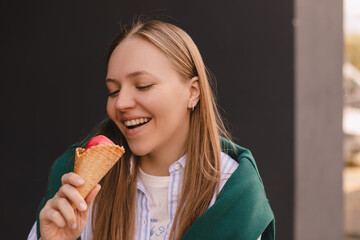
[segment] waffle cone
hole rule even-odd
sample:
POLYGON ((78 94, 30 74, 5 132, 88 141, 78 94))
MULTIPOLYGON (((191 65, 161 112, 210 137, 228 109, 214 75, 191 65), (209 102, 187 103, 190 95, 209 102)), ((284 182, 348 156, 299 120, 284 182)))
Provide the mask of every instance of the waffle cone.
POLYGON ((82 186, 77 188, 83 198, 85 198, 88 194, 95 186, 105 175, 121 157, 125 151, 124 148, 117 145, 97 145, 85 150, 86 149, 81 148, 77 148, 75 152, 75 159, 74 172, 79 175, 83 178, 85 182, 82 186))

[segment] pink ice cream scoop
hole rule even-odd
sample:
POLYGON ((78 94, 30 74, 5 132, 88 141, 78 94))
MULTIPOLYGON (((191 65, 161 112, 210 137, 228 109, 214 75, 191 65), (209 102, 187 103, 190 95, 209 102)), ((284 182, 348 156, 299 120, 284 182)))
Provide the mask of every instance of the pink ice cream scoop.
POLYGON ((94 146, 99 145, 114 145, 114 144, 110 139, 103 135, 99 135, 94 137, 89 140, 86 146, 86 149, 88 149, 94 146))

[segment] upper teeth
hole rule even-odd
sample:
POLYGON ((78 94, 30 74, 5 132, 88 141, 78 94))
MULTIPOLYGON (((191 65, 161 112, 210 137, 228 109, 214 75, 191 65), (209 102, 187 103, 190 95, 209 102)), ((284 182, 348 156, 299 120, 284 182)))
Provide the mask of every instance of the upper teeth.
POLYGON ((125 126, 133 126, 137 125, 141 123, 147 122, 151 119, 149 118, 137 118, 139 119, 134 119, 126 121, 124 121, 125 126))

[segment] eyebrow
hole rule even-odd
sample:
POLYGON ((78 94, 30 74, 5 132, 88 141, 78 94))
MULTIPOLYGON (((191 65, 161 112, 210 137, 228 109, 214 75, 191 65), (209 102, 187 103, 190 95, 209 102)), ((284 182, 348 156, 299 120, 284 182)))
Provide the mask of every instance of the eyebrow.
MULTIPOLYGON (((148 72, 144 71, 134 71, 136 72, 132 72, 126 75, 126 78, 136 78, 134 77, 141 75, 145 75, 143 74, 147 75, 154 76, 148 72)), ((117 80, 109 78, 108 78, 104 81, 107 82, 117 82, 117 80)))

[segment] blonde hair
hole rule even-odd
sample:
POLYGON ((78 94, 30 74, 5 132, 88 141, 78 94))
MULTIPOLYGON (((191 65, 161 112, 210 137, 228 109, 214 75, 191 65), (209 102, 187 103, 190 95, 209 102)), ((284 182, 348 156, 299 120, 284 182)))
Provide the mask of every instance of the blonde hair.
MULTIPOLYGON (((170 60, 181 77, 186 80, 198 75, 200 92, 199 102, 190 116, 190 127, 186 150, 187 156, 179 202, 170 233, 170 239, 180 239, 190 227, 208 208, 214 192, 218 193, 220 174, 220 155, 221 149, 219 135, 230 138, 221 119, 209 82, 209 73, 195 44, 187 33, 181 29, 171 24, 156 20, 144 22, 139 21, 130 25, 125 25, 120 33, 114 40, 109 49, 107 58, 108 62, 112 52, 119 43, 126 38, 133 37, 139 37, 148 41, 162 51, 170 60)), ((98 133, 107 134, 113 134, 118 144, 123 145, 126 149, 126 153, 101 181, 102 189, 95 200, 95 209, 92 216, 93 240, 114 239, 129 240, 134 238, 137 179, 140 160, 135 158, 134 166, 130 169, 130 160, 131 152, 127 145, 126 140, 114 123, 110 120, 98 133)))

